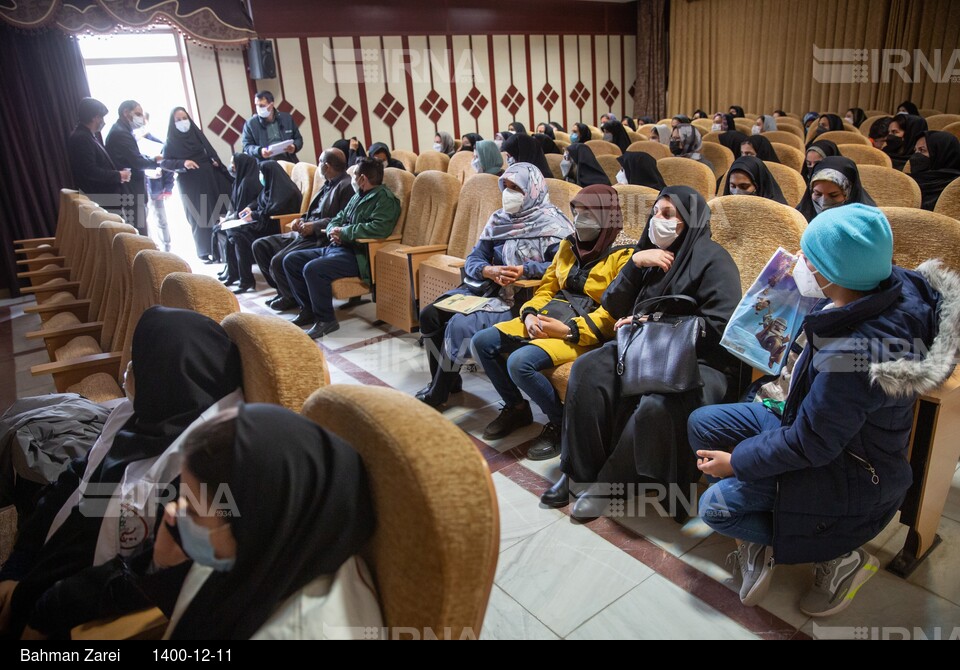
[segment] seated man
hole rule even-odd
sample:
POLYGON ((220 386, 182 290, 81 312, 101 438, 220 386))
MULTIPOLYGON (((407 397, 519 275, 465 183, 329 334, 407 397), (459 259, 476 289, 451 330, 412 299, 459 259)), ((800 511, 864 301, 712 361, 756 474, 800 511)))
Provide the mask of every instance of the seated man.
POLYGON ((293 323, 300 326, 311 326, 307 334, 315 339, 340 329, 333 310, 332 282, 338 278, 359 277, 366 282, 371 281, 366 245, 357 241, 363 239, 382 239, 391 235, 399 217, 401 209, 400 202, 392 192, 382 184, 384 169, 382 163, 374 158, 369 157, 359 160, 352 183, 356 194, 342 211, 329 222, 326 229, 330 244, 324 247, 299 251, 288 254, 282 264, 295 299, 302 309, 293 323))
POLYGON ((266 304, 276 311, 285 311, 298 307, 283 270, 283 261, 287 255, 296 251, 318 248, 327 244, 325 229, 330 220, 344 209, 354 194, 350 177, 346 172, 346 158, 341 150, 333 148, 323 152, 318 161, 318 168, 325 180, 321 190, 313 197, 306 215, 292 222, 293 235, 282 233, 257 240, 253 246, 254 256, 267 282, 278 291, 278 295, 266 304))
POLYGON ((384 143, 378 142, 370 146, 369 155, 375 158, 381 162, 385 168, 389 167, 406 170, 404 164, 399 160, 392 157, 389 147, 384 143))
POLYGON ((748 607, 759 603, 769 586, 774 564, 816 563, 814 587, 799 601, 802 613, 815 617, 834 615, 848 606, 862 585, 878 571, 879 561, 863 548, 893 520, 913 480, 908 452, 917 395, 937 389, 952 373, 954 348, 948 345, 958 328, 952 316, 958 300, 954 275, 930 262, 913 272, 892 265, 893 237, 888 221, 879 209, 860 204, 825 211, 811 221, 801 240, 802 254, 792 274, 802 295, 823 298, 804 323, 807 345, 795 363, 785 405, 768 408, 764 402, 699 408, 689 418, 688 433, 702 472, 719 480, 700 500, 700 516, 713 530, 737 540, 736 565, 742 578, 741 599, 748 607))

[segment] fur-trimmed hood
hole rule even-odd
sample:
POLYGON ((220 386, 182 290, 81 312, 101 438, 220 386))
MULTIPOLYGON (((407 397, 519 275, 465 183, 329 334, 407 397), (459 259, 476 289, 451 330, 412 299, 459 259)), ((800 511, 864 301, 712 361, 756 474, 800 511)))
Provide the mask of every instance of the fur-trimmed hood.
POLYGON ((960 352, 960 275, 948 269, 938 259, 923 262, 916 270, 942 298, 939 313, 939 331, 925 357, 921 358, 905 358, 893 361, 871 363, 870 371, 871 381, 876 384, 889 396, 900 397, 929 393, 936 390, 946 382, 954 372, 960 352))

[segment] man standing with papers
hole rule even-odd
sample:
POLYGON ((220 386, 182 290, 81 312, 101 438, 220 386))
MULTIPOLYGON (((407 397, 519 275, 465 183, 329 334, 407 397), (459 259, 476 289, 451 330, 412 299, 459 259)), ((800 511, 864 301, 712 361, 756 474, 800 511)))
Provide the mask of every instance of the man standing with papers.
POLYGON ((139 103, 133 100, 126 100, 120 104, 118 111, 118 119, 106 137, 105 147, 114 165, 121 169, 129 169, 131 173, 129 182, 123 185, 121 206, 125 220, 135 226, 141 235, 147 235, 147 209, 148 205, 146 179, 144 170, 155 169, 162 158, 158 147, 157 155, 147 156, 141 153, 134 131, 143 127, 146 123, 143 110, 139 103))
POLYGON ((268 160, 282 160, 293 163, 299 162, 296 153, 303 148, 303 138, 291 115, 275 109, 274 97, 271 91, 260 91, 255 94, 254 103, 256 114, 249 118, 244 125, 242 138, 243 152, 256 158, 261 162, 268 160))

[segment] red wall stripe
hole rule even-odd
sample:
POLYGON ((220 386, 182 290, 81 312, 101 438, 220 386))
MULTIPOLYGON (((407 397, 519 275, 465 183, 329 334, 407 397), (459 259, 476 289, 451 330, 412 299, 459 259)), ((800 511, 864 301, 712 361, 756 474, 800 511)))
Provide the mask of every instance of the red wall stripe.
POLYGON ((568 123, 568 102, 566 86, 565 65, 565 45, 563 36, 558 36, 560 59, 561 92, 562 120, 563 125, 570 133, 570 126, 568 123))
POLYGON ((321 140, 318 109, 316 102, 316 97, 308 42, 306 38, 300 38, 299 42, 308 104, 308 109, 314 143, 314 147, 319 156, 320 151, 323 146, 321 140))
POLYGON ((448 55, 448 72, 450 80, 451 98, 451 103, 453 118, 454 137, 458 140, 461 136, 459 118, 459 103, 456 82, 455 64, 454 59, 452 36, 447 34, 446 40, 446 44, 448 55))
POLYGON ((410 61, 409 38, 405 34, 402 39, 403 58, 406 82, 407 96, 406 110, 410 118, 412 146, 412 151, 419 154, 419 143, 416 119, 416 111, 413 88, 413 84, 410 61))
POLYGON ((593 124, 596 124, 599 120, 598 103, 601 87, 599 87, 597 80, 597 64, 595 38, 592 34, 590 37, 591 59, 592 88, 593 110, 593 124))
POLYGON ((534 105, 535 101, 533 89, 531 54, 530 39, 530 35, 525 35, 525 56, 526 60, 527 90, 528 88, 527 98, 529 114, 529 121, 528 132, 532 134, 535 133, 536 127, 534 119, 534 105))
POLYGON ((370 117, 367 98, 365 80, 365 76, 363 68, 361 45, 359 36, 354 36, 353 41, 358 81, 359 94, 364 138, 364 146, 369 147, 372 142, 370 123, 370 117))
POLYGON ((621 110, 622 117, 627 115, 627 102, 628 90, 626 86, 625 71, 625 37, 621 35, 620 38, 620 57, 621 79, 622 111, 621 110))
POLYGON ((494 133, 500 132, 498 109, 499 101, 497 100, 496 87, 494 52, 493 36, 488 34, 488 59, 490 79, 490 98, 492 105, 494 133))
MULTIPOLYGON (((382 70, 384 74, 384 88, 385 94, 389 94, 389 78, 387 75, 386 55, 383 36, 379 36, 380 50, 380 54, 382 70)), ((395 124, 388 125, 390 138, 390 145, 391 150, 395 148, 394 132, 393 127, 395 124)))

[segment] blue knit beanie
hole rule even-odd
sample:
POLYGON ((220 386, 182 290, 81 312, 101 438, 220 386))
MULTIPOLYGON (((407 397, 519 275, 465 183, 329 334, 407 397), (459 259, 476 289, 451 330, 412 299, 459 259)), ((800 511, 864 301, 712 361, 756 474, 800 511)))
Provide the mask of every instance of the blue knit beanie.
POLYGON ((890 224, 880 209, 856 203, 828 209, 814 218, 807 227, 801 239, 801 249, 814 268, 827 280, 841 287, 857 291, 871 291, 892 274, 893 238, 890 224))

